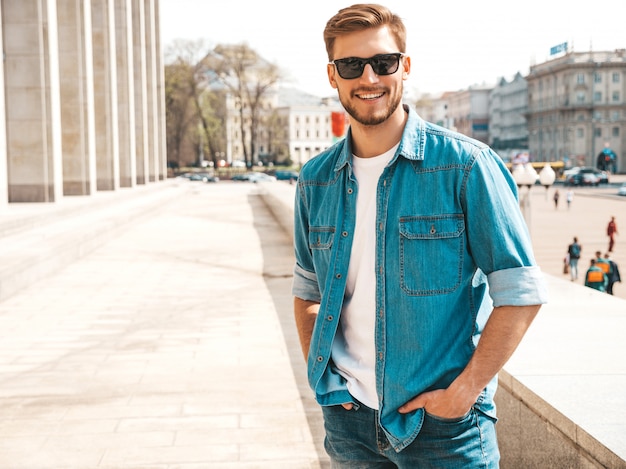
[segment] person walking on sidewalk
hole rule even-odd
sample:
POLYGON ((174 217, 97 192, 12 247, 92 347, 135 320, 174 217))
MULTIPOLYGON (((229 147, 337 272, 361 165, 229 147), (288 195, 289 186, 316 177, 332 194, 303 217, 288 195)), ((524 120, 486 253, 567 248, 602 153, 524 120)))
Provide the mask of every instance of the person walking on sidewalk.
POLYGON ((603 269, 598 266, 595 258, 592 258, 590 262, 590 266, 587 271, 585 277, 585 281, 584 285, 602 292, 606 292, 606 288, 608 283, 608 278, 603 269))
POLYGON ((580 258, 582 247, 579 243, 577 237, 573 237, 573 242, 569 245, 567 250, 567 254, 569 261, 569 269, 571 280, 574 281, 578 279, 578 262, 580 258))
POLYGON ((615 283, 620 282, 621 284, 621 278, 619 270, 617 263, 610 258, 610 253, 605 253, 604 258, 609 263, 610 267, 610 272, 608 275, 608 279, 606 292, 613 295, 613 287, 615 283))
POLYGON ((574 194, 572 189, 568 189, 567 193, 566 194, 566 199, 568 211, 570 209, 571 205, 572 201, 573 203, 574 194))
POLYGON ((293 287, 295 318, 304 357, 308 363, 308 380, 322 409, 326 433, 325 446, 334 468, 413 467, 498 467, 499 455, 495 430, 494 396, 498 372, 519 344, 547 296, 544 278, 533 255, 530 237, 519 207, 516 184, 500 157, 485 144, 422 120, 410 106, 402 104, 403 84, 411 72, 411 58, 406 51, 406 31, 401 18, 381 5, 360 4, 342 9, 326 23, 324 37, 329 60, 327 76, 350 118, 348 136, 303 165, 296 185, 294 236, 295 259, 293 287))
POLYGON ((612 216, 607 226, 607 235, 609 238, 609 242, 608 251, 612 253, 615 242, 615 235, 619 234, 618 231, 614 216, 612 216))
POLYGON ((558 209, 558 204, 560 196, 558 189, 556 190, 555 191, 553 197, 555 208, 556 209, 558 209))

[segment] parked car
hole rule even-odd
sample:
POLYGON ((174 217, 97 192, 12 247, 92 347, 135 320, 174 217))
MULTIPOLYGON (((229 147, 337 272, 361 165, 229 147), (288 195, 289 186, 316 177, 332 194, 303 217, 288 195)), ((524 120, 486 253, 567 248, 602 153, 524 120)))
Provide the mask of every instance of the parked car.
POLYGON ((618 188, 617 195, 622 196, 626 196, 626 181, 625 183, 621 183, 623 184, 618 188))
POLYGON ((240 173, 232 176, 231 179, 233 181, 249 181, 250 178, 249 173, 240 173))
POLYGON ((213 174, 205 172, 201 172, 203 173, 193 173, 191 177, 190 178, 191 181, 200 181, 209 183, 210 182, 219 182, 219 178, 213 174))
POLYGON ((183 174, 179 177, 192 181, 213 182, 218 182, 219 178, 212 173, 204 172, 188 172, 183 174))
POLYGON ((576 186, 581 185, 591 185, 608 184, 609 180, 609 176, 606 171, 602 171, 592 167, 574 167, 564 172, 564 184, 576 186))
POLYGON ((277 170, 274 174, 277 180, 281 180, 294 181, 298 180, 299 174, 297 171, 286 170, 277 170))
POLYGON ((247 173, 249 174, 249 178, 248 180, 255 183, 260 182, 274 182, 278 179, 275 176, 269 175, 265 173, 259 172, 250 172, 252 173, 247 173))
POLYGON ((259 172, 249 172, 245 173, 242 173, 231 176, 231 180, 236 181, 242 181, 255 182, 253 183, 260 182, 273 182, 277 180, 275 176, 272 176, 265 173, 259 172))

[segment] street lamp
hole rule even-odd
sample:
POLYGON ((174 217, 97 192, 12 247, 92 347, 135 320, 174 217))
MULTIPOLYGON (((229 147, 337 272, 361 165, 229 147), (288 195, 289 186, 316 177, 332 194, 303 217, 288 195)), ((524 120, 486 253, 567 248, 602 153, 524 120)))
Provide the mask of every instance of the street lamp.
POLYGON ((530 232, 530 198, 529 196, 531 187, 535 184, 539 176, 536 171, 530 163, 516 165, 512 171, 512 175, 520 191, 520 207, 523 215, 530 232))
POLYGON ((556 176, 555 172, 547 162, 542 169, 539 174, 539 178, 540 184, 546 188, 546 200, 548 200, 548 191, 550 186, 555 182, 556 176))

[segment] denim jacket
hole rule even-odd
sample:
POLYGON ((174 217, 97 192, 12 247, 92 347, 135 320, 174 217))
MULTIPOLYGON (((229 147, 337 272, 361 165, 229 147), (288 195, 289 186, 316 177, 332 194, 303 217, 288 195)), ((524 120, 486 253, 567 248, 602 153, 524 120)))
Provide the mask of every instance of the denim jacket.
MULTIPOLYGON (((379 402, 379 423, 397 452, 411 443, 420 431, 424 417, 422 408, 405 415, 396 410, 421 392, 447 388, 466 366, 474 351, 483 328, 494 306, 511 305, 533 305, 545 303, 547 296, 543 275, 535 262, 528 230, 519 209, 516 184, 501 160, 487 145, 424 121, 414 111, 406 108, 409 114, 399 147, 380 178, 377 189, 376 246, 376 298, 375 311, 376 383, 379 402)), ((302 299, 321 303, 308 354, 308 378, 319 404, 325 406, 355 401, 348 393, 344 378, 335 369, 331 359, 331 347, 340 319, 355 224, 355 212, 358 184, 352 172, 351 132, 347 137, 306 163, 301 170, 296 191, 294 235, 296 261, 292 294, 302 299)), ((495 418, 494 396, 496 385, 496 377, 480 396, 473 408, 495 418)))

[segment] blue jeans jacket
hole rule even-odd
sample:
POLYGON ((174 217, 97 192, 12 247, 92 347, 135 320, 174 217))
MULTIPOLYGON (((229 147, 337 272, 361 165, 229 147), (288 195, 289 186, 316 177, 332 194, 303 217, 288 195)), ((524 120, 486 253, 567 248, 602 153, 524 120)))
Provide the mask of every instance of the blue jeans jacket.
MULTIPOLYGON (((411 109, 398 150, 379 180, 377 195, 376 246, 376 376, 380 424, 397 452, 410 444, 419 433, 424 416, 421 409, 406 415, 396 411, 400 406, 424 391, 447 388, 466 366, 474 351, 485 323, 494 306, 543 304, 547 297, 543 275, 535 262, 529 235, 518 205, 516 185, 500 158, 484 144, 424 121, 411 109)), ((351 133, 347 137, 305 164, 301 170, 296 191, 294 237, 296 261, 294 272, 293 294, 300 299, 321 302, 308 356, 308 379, 318 402, 324 406, 354 401, 348 392, 343 378, 334 368, 331 358, 331 347, 340 319, 355 223, 355 211, 358 186, 351 169, 351 133)), ((495 377, 475 404, 475 409, 495 418, 494 396, 496 384, 495 377)))

